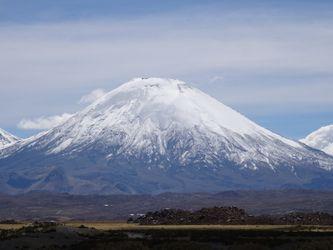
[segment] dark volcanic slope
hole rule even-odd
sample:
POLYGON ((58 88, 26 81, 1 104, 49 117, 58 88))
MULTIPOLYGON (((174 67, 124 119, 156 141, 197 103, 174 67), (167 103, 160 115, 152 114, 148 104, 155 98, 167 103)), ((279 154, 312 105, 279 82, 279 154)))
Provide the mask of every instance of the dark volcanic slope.
POLYGON ((47 219, 66 220, 72 219, 79 220, 124 220, 128 218, 130 214, 140 214, 165 208, 179 208, 191 210, 196 210, 203 207, 222 206, 236 206, 244 209, 251 214, 255 215, 262 214, 277 214, 288 213, 293 211, 308 212, 313 212, 317 211, 324 212, 333 213, 333 192, 304 190, 285 190, 281 191, 228 191, 215 194, 163 194, 154 196, 146 195, 135 195, 83 196, 63 194, 37 193, 31 193, 13 196, 0 194, 0 219, 6 219, 29 220, 38 219, 43 220, 47 219))

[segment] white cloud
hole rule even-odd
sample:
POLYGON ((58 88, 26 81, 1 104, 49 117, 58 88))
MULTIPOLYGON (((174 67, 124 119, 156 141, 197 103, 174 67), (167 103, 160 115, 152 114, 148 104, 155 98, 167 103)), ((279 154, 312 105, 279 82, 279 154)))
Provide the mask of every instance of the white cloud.
POLYGON ((83 96, 80 100, 79 103, 84 104, 88 104, 92 103, 98 99, 103 96, 107 93, 105 90, 101 89, 96 89, 94 90, 88 94, 83 96))
POLYGON ((206 14, 191 13, 191 22, 187 22, 184 13, 176 13, 167 17, 163 16, 152 16, 130 21, 107 20, 41 24, 0 26, 0 69, 2 73, 0 77, 0 84, 8 84, 15 86, 25 84, 35 88, 62 88, 80 86, 88 87, 115 79, 129 79, 136 76, 149 75, 171 77, 196 73, 201 74, 209 70, 220 69, 227 71, 233 70, 238 72, 275 73, 286 72, 301 73, 316 72, 333 73, 332 53, 333 49, 333 19, 297 22, 268 14, 265 18, 254 11, 252 22, 246 22, 246 14, 233 17, 210 11, 211 19, 206 14))
POLYGON ((59 125, 67 120, 71 117, 72 117, 72 114, 64 113, 65 114, 46 117, 42 117, 34 119, 23 119, 19 122, 18 127, 18 128, 26 130, 45 130, 50 129, 59 125))
MULTIPOLYGON (((73 114, 65 113, 61 115, 45 116, 43 116, 38 118, 30 119, 23 119, 18 123, 17 127, 21 129, 28 130, 45 130, 50 129, 59 125, 67 120, 71 117, 73 116, 73 114)), ((89 104, 93 102, 107 93, 105 90, 99 88, 94 90, 88 94, 81 97, 79 103, 84 104, 89 104)))

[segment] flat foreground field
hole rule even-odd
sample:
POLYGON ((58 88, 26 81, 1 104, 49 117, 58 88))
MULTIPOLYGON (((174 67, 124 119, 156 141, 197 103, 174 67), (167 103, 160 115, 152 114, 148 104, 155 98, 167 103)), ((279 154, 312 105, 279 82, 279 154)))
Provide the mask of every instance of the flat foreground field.
POLYGON ((73 221, 56 224, 54 223, 40 223, 0 224, 0 249, 76 249, 80 250, 91 249, 157 249, 173 250, 178 249, 210 249, 233 250, 243 250, 294 249, 320 249, 333 250, 333 226, 301 226, 279 225, 171 225, 141 226, 137 224, 128 224, 124 222, 100 222, 73 221))
POLYGON ((78 227, 83 226, 100 230, 126 230, 124 231, 131 230, 162 230, 160 229, 169 230, 231 230, 272 230, 305 231, 311 231, 316 232, 320 231, 327 232, 333 232, 333 226, 326 226, 306 225, 302 226, 298 225, 297 226, 293 225, 148 225, 130 224, 123 222, 84 222, 77 221, 73 222, 66 222, 65 225, 71 227, 78 227))
MULTIPOLYGON (((260 230, 299 231, 322 232, 333 232, 333 226, 304 225, 142 225, 123 222, 114 222, 84 221, 72 221, 70 222, 65 222, 61 223, 68 227, 78 228, 83 226, 89 228, 93 228, 99 230, 105 231, 110 230, 118 231, 147 230, 260 230)), ((0 224, 0 230, 2 229, 6 230, 11 229, 19 229, 29 225, 31 222, 22 222, 24 223, 12 224, 0 224)))

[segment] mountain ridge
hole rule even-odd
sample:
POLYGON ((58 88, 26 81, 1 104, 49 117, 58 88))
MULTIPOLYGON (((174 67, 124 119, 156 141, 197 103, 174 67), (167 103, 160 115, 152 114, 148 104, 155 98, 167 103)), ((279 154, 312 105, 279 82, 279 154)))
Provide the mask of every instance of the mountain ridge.
POLYGON ((254 123, 244 116, 206 94, 178 80, 155 78, 136 78, 105 95, 55 128, 0 151, 0 186, 7 192, 23 192, 38 190, 69 192, 79 194, 99 193, 103 194, 118 193, 145 193, 219 191, 227 189, 248 188, 252 189, 294 187, 317 188, 333 188, 332 179, 333 158, 324 153, 278 135, 254 123), (22 187, 16 179, 24 179, 27 184, 22 187))

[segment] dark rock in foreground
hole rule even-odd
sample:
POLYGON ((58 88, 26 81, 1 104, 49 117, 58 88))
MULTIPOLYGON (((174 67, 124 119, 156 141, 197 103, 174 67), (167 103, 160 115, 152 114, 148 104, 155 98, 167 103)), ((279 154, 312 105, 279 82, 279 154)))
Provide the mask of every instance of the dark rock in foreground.
POLYGON ((204 208, 194 212, 177 209, 166 209, 155 212, 150 212, 136 219, 131 218, 127 221, 141 224, 142 225, 251 225, 255 224, 260 225, 333 225, 333 215, 326 213, 292 213, 280 216, 273 216, 269 215, 263 216, 252 216, 245 212, 245 210, 234 207, 215 207, 211 208, 204 208))

